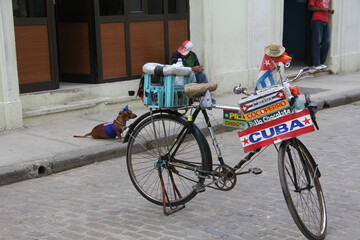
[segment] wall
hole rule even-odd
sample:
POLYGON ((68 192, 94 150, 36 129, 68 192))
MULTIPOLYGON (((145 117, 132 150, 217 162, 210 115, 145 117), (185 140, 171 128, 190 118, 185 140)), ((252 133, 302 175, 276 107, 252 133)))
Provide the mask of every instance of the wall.
POLYGON ((333 1, 332 6, 335 11, 334 15, 331 18, 332 29, 331 46, 329 64, 333 72, 337 73, 339 72, 360 71, 360 15, 358 14, 360 10, 360 1, 356 0, 336 0, 338 1, 333 1))
MULTIPOLYGON (((273 42, 282 44, 284 0, 190 0, 190 37, 194 44, 194 50, 199 56, 200 60, 209 76, 210 81, 218 83, 217 93, 229 92, 236 84, 240 83, 251 89, 256 81, 259 67, 263 56, 264 47, 273 42)), ((333 0, 333 6, 335 13, 331 18, 332 43, 327 63, 333 73, 355 71, 360 70, 360 17, 358 13, 360 9, 360 0, 333 0)))
MULTIPOLYGON (((190 0, 190 38, 194 43, 194 50, 198 55, 208 74, 211 81, 219 83, 218 94, 232 91, 233 87, 239 83, 251 89, 256 81, 259 67, 263 56, 264 47, 273 42, 282 43, 283 15, 284 0, 190 0)), ((14 34, 11 1, 0 1, 0 48, 6 51, 0 51, 0 131, 20 127, 23 123, 23 111, 25 119, 35 110, 31 108, 37 104, 35 97, 41 95, 40 100, 45 95, 50 95, 49 102, 54 101, 54 93, 44 94, 35 93, 34 95, 19 95, 14 34)), ((360 71, 360 17, 358 13, 360 9, 360 0, 333 0, 333 7, 336 11, 331 20, 331 47, 327 64, 334 73, 360 71)), ((114 99, 114 95, 109 96, 109 90, 101 90, 105 85, 94 86, 81 90, 85 96, 100 94, 96 97, 108 102, 115 102, 108 99, 114 99)), ((110 84, 106 86, 112 89, 120 89, 124 92, 115 94, 125 96, 128 90, 135 90, 138 81, 125 82, 110 84)), ((79 96, 71 91, 63 91, 60 99, 79 96)), ((54 105, 61 104, 55 101, 54 105)), ((64 111, 71 112, 64 108, 64 111)))
POLYGON ((266 46, 273 42, 281 43, 282 33, 282 12, 283 5, 282 1, 272 0, 227 0, 225 5, 223 0, 190 0, 190 33, 191 39, 194 43, 194 50, 199 56, 201 63, 204 64, 206 71, 209 76, 210 81, 219 83, 217 93, 228 92, 232 90, 234 86, 240 83, 252 89, 257 78, 258 70, 263 57, 263 51, 266 46))
POLYGON ((22 109, 19 97, 19 85, 17 73, 14 30, 14 27, 11 1, 0 1, 0 76, 0 131, 14 129, 22 126, 22 109))

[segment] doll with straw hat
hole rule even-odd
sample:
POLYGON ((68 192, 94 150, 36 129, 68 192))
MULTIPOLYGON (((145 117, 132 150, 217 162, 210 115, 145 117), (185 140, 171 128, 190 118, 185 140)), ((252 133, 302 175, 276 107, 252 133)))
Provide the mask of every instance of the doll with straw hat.
POLYGON ((278 62, 288 62, 292 60, 292 58, 285 53, 285 47, 275 43, 273 43, 271 44, 265 48, 265 54, 269 56, 273 61, 278 62))

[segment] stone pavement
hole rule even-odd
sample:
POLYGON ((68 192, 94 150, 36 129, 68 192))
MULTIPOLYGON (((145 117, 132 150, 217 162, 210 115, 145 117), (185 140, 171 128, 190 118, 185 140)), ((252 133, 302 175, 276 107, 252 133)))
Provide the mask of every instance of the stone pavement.
MULTIPOLYGON (((156 205, 144 199, 133 186, 128 175, 125 156, 89 165, 46 177, 34 179, 0 187, 1 202, 0 207, 0 240, 158 240, 302 240, 306 239, 297 228, 286 206, 279 182, 276 148, 271 146, 246 167, 260 167, 264 172, 259 175, 239 175, 235 187, 230 191, 220 191, 208 188, 186 204, 184 209, 169 216, 164 216, 161 206, 156 205)), ((360 176, 358 172, 360 168, 360 132, 351 127, 340 128, 339 125, 347 126, 352 122, 360 122, 360 109, 360 101, 322 111, 316 116, 321 130, 300 136, 300 139, 307 147, 316 161, 322 174, 320 179, 327 208, 328 223, 326 240, 360 240, 360 193, 359 188, 360 176), (337 118, 333 116, 341 116, 341 124, 337 118)), ((237 130, 233 128, 226 128, 231 130, 216 135, 226 163, 233 167, 244 156, 237 138, 237 130)), ((218 163, 214 153, 213 163, 218 163)))
MULTIPOLYGON (((120 156, 124 156, 126 151, 126 145, 114 140, 95 140, 90 137, 86 138, 73 138, 73 135, 82 135, 91 131, 93 127, 103 122, 110 122, 115 118, 117 113, 113 112, 101 113, 103 114, 89 115, 81 117, 57 120, 52 122, 26 126, 15 130, 0 132, 0 185, 3 185, 28 179, 40 177, 97 162, 120 156)), ((307 92, 311 94, 313 100, 317 101, 319 109, 338 106, 360 100, 360 72, 353 72, 335 75, 327 75, 309 76, 297 83, 299 85, 301 94, 307 92)), ((233 94, 216 95, 216 91, 213 96, 217 99, 217 104, 225 105, 236 106, 240 96, 233 94)), ((222 111, 215 108, 212 112, 215 124, 222 125, 222 111)), ((131 109, 139 116, 149 110, 146 107, 137 107, 131 109)))

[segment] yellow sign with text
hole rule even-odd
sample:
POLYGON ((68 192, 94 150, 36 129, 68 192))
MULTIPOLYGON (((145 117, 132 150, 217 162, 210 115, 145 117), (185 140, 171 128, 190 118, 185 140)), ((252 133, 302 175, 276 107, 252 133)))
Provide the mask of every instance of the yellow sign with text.
POLYGON ((236 128, 245 129, 249 126, 248 125, 244 117, 238 114, 240 113, 231 111, 228 110, 224 110, 223 113, 223 125, 228 127, 232 127, 236 128))
POLYGON ((289 106, 289 102, 285 99, 267 106, 262 107, 253 111, 244 114, 244 116, 246 120, 250 120, 266 115, 284 108, 289 106))

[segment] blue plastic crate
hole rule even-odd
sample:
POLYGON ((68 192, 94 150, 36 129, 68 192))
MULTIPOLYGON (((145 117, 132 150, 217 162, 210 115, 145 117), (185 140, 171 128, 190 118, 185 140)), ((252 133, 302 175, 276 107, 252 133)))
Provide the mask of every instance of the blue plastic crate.
MULTIPOLYGON (((174 108, 186 106, 189 104, 189 99, 184 93, 184 86, 175 85, 175 75, 169 75, 161 77, 156 77, 153 75, 148 74, 144 74, 144 103, 147 107, 152 108, 174 108)), ((189 77, 184 76, 184 84, 189 84, 189 77)))

